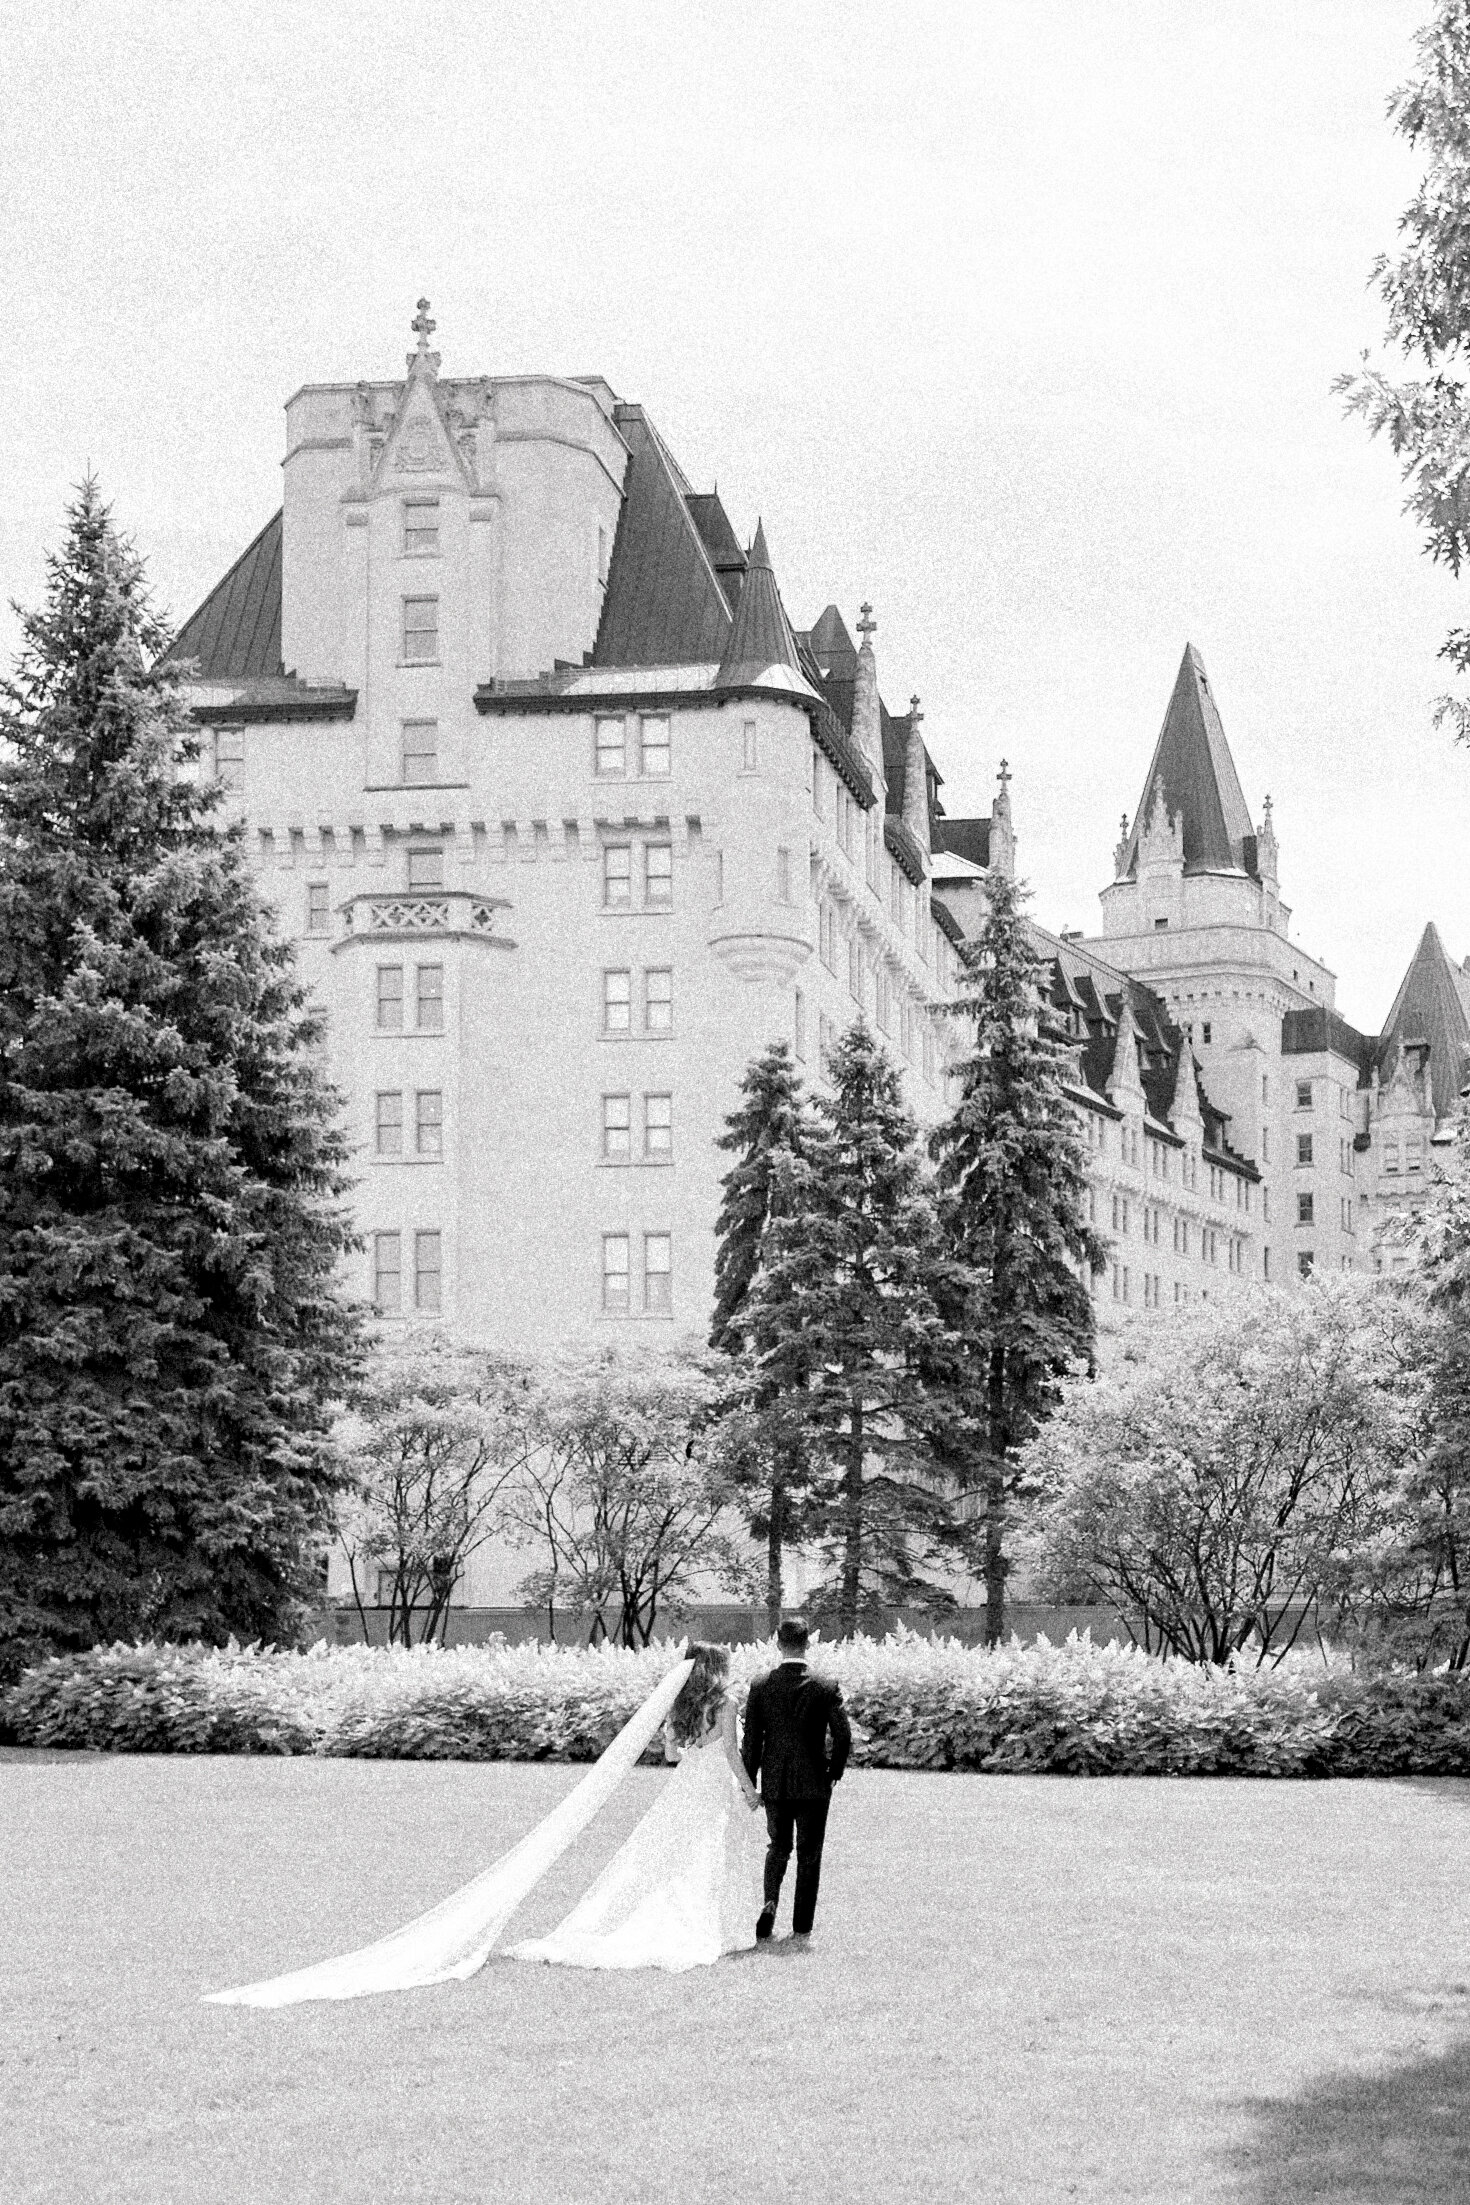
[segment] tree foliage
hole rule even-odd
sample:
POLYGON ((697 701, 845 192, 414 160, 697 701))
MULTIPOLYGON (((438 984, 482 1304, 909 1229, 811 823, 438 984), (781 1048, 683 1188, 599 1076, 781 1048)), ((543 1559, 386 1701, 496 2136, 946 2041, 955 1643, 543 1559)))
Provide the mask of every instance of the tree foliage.
POLYGON ((504 1489, 526 1466, 529 1448, 526 1375, 521 1366, 495 1354, 456 1347, 441 1334, 430 1332, 380 1340, 338 1436, 351 1486, 338 1509, 337 1532, 345 1553, 364 1639, 368 1637, 364 1597, 381 1606, 376 1580, 387 1579, 390 1643, 412 1644, 444 1635, 452 1595, 467 1563, 499 1527, 504 1489))
POLYGON ((1065 1374, 1092 1360, 1095 1316, 1085 1274, 1103 1262, 1103 1246, 1085 1223, 1086 1168, 1074 1107, 1065 1093, 1068 1061, 1042 982, 1042 969, 1022 917, 1022 892, 1007 876, 993 874, 984 929, 961 953, 965 985, 953 1008, 974 1036, 956 1071, 961 1091, 954 1111, 931 1138, 957 1300, 950 1320, 969 1342, 967 1411, 952 1427, 951 1466, 982 1504, 988 1639, 1002 1640, 1007 1573, 1006 1518, 1021 1473, 1018 1450, 1055 1403, 1065 1374))
POLYGON ((770 1444, 801 1455, 810 1480, 812 1528, 831 1575, 814 1605, 848 1634, 876 1610, 895 1605, 947 1606, 952 1596, 922 1574, 943 1548, 950 1519, 936 1465, 936 1434, 952 1411, 958 1341, 941 1313, 948 1263, 913 1121, 902 1102, 897 1074, 868 1028, 860 1021, 841 1039, 829 1061, 830 1092, 818 1095, 802 1150, 777 1158, 775 1198, 765 1253, 744 1305, 750 1398, 771 1432, 770 1444))
POLYGON ((1252 1645, 1261 1660, 1279 1659, 1321 1602, 1346 1621, 1354 1612, 1364 1561, 1391 1518, 1398 1475, 1418 1455, 1424 1423, 1418 1356, 1404 1338, 1405 1310, 1400 1297, 1344 1278, 1289 1297, 1266 1287, 1220 1302, 1190 1304, 1165 1323, 1136 1329, 1115 1369, 1093 1381, 1071 1381, 1056 1412, 1027 1445, 1027 1465, 1042 1489, 1041 1549, 1050 1576, 1115 1604, 1138 1623, 1146 1648, 1220 1663, 1252 1645))
MULTIPOLYGON (((1386 435, 1408 489, 1405 508, 1420 523, 1431 558, 1458 574, 1470 544, 1470 387, 1465 346, 1470 334, 1470 0, 1438 0, 1433 17, 1417 36, 1418 68, 1387 104, 1396 131, 1427 158, 1423 180, 1400 220, 1401 250, 1375 261, 1371 277, 1387 308, 1387 338, 1407 362, 1422 361, 1426 374, 1404 378, 1373 365, 1365 352, 1360 370, 1339 377, 1334 387, 1374 435, 1386 435)), ((1459 742, 1470 741, 1470 699, 1449 693, 1436 701, 1435 724, 1449 724, 1459 742)), ((1440 653, 1460 675, 1470 671, 1470 629, 1450 633, 1440 653)))
POLYGON ((343 1207, 345 1149, 289 945, 274 935, 235 834, 215 822, 215 790, 197 782, 198 733, 158 653, 166 639, 149 609, 143 572, 90 482, 79 493, 39 611, 24 615, 21 657, 2 691, 0 780, 0 1661, 118 1636, 281 1635, 317 1576, 336 1478, 328 1438, 334 1403, 354 1367, 358 1320, 336 1285, 338 1260, 353 1243, 343 1207))
POLYGON ((705 1360, 685 1353, 633 1356, 608 1349, 555 1360, 531 1376, 523 1409, 528 1448, 520 1474, 506 1489, 503 1522, 510 1539, 541 1557, 520 1588, 528 1604, 544 1608, 553 1640, 559 1613, 588 1625, 593 1643, 609 1638, 626 1647, 648 1645, 658 1620, 719 1588, 750 1592, 750 1568, 739 1533, 736 1489, 712 1430, 717 1378, 705 1360))
MULTIPOLYGON (((740 1105, 729 1116, 716 1146, 736 1159, 722 1181, 723 1198, 716 1229, 716 1295, 710 1345, 738 1359, 746 1348, 748 1298, 765 1261, 774 1217, 791 1180, 781 1167, 805 1153, 811 1117, 789 1045, 779 1040, 750 1064, 742 1080, 740 1105)), ((784 1414, 780 1395, 770 1382, 739 1385, 726 1405, 723 1439, 727 1459, 745 1494, 750 1532, 766 1547, 766 1619, 773 1634, 784 1606, 784 1556, 789 1545, 798 1544, 810 1528, 810 1481, 800 1422, 784 1414)))

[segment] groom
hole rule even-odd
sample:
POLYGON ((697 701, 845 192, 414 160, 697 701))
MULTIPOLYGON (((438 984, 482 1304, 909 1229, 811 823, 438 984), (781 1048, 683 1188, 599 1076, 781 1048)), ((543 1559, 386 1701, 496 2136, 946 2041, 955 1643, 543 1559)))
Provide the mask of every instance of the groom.
POLYGON ((752 1782, 759 1776, 769 1835, 764 1876, 764 1902, 755 1928, 758 1942, 771 1938, 781 1886, 796 1836, 797 1870, 793 1914, 793 1937, 805 1941, 812 1927, 819 1885, 823 1844, 832 1785, 841 1779, 853 1740, 839 1685, 811 1674, 806 1660, 809 1632, 803 1619, 784 1619, 776 1631, 781 1664, 752 1685, 747 1701, 742 1758, 752 1782))

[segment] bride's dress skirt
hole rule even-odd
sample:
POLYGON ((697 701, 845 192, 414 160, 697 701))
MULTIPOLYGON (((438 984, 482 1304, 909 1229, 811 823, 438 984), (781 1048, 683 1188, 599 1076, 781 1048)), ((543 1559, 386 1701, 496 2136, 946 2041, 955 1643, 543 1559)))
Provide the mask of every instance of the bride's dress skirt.
POLYGON ((688 1750, 658 1798, 574 1910, 548 1936, 511 1947, 509 1957, 596 1968, 657 1967, 675 1972, 710 1963, 725 1953, 754 1946, 754 1923, 760 1906, 765 1845, 765 1817, 750 1808, 719 1741, 688 1750))

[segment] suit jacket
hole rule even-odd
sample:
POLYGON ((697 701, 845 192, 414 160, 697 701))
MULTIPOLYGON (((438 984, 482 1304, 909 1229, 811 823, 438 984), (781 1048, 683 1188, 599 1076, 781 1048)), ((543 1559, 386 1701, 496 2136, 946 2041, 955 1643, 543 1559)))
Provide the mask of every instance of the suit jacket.
POLYGON ((759 1778, 763 1799, 779 1804, 828 1799, 833 1784, 841 1778, 852 1746, 851 1729, 838 1684, 813 1674, 805 1663, 785 1662, 752 1684, 746 1706, 742 1759, 753 1782, 759 1778))

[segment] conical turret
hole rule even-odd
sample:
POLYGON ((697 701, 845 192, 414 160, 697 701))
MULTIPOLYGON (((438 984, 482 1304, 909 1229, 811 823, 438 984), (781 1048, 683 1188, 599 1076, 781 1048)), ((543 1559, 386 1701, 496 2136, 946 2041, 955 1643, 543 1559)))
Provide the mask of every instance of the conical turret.
POLYGON ((1163 817, 1177 823, 1185 871, 1255 871, 1255 833, 1201 657, 1192 645, 1187 645, 1129 836, 1120 855, 1119 878, 1138 872, 1141 839, 1161 804, 1163 817))
POLYGON ((798 650, 772 571, 762 524, 758 523, 729 641, 716 678, 715 690, 761 688, 816 697, 799 668, 798 650))

